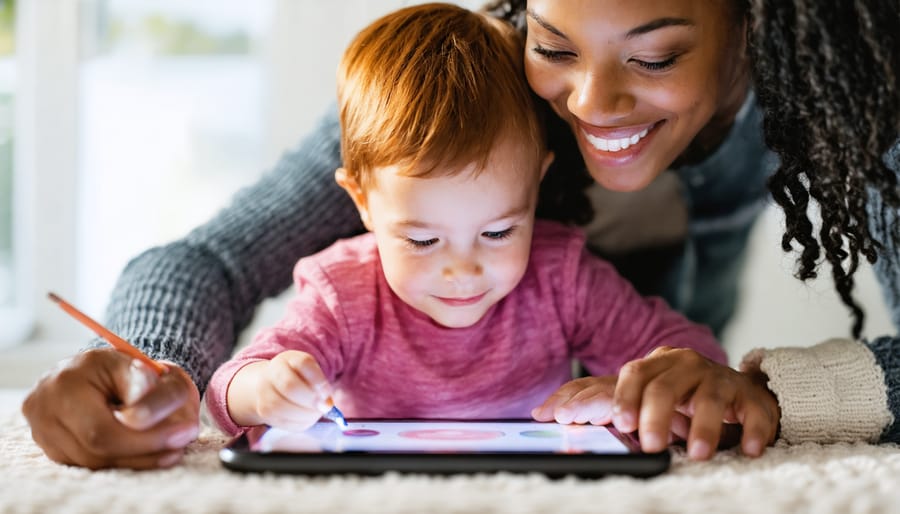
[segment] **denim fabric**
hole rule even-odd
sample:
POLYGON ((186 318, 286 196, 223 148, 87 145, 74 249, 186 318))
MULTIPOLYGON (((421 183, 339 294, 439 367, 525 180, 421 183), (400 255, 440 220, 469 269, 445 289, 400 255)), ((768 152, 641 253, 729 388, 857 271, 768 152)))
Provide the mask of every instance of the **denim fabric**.
POLYGON ((739 278, 745 262, 745 251, 752 226, 769 199, 766 181, 777 165, 777 158, 764 144, 761 124, 763 115, 755 105, 755 96, 750 94, 728 135, 716 152, 700 164, 674 170, 680 179, 690 218, 686 240, 682 245, 657 248, 619 259, 611 259, 625 276, 631 280, 642 293, 662 296, 674 308, 684 313, 694 321, 708 325, 719 336, 734 313, 737 301, 739 278))

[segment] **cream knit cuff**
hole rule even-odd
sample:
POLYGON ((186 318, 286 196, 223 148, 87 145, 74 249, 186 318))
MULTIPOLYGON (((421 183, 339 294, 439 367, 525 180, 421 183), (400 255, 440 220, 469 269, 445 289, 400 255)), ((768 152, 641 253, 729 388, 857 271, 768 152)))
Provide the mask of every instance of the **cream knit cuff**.
POLYGON ((832 339, 808 348, 756 349, 747 354, 740 366, 742 370, 760 370, 768 376, 768 386, 777 397, 781 411, 781 439, 793 444, 809 441, 823 443, 863 441, 876 442, 885 428, 893 422, 893 417, 888 408, 886 387, 883 372, 876 362, 874 356, 864 344, 848 339, 832 339))

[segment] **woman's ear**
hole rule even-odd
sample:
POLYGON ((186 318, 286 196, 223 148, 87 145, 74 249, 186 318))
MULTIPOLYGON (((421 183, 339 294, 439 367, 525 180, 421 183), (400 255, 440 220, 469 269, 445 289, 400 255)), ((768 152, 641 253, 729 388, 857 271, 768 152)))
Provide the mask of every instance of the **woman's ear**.
POLYGON ((346 191, 351 198, 355 205, 362 221, 367 229, 371 231, 371 222, 367 206, 366 197, 357 180, 350 176, 345 168, 338 168, 335 172, 335 179, 338 185, 346 191))

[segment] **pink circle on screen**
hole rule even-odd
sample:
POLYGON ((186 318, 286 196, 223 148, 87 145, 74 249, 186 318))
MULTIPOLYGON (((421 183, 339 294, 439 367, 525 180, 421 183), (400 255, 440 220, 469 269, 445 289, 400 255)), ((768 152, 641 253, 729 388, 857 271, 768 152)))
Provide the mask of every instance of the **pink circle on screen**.
POLYGON ((498 431, 471 430, 465 429, 427 429, 425 430, 416 430, 400 432, 399 436, 405 438, 423 440, 461 441, 468 440, 485 440, 498 438, 504 436, 504 432, 498 431))
POLYGON ((367 429, 353 429, 349 430, 346 430, 341 433, 346 436, 357 437, 366 437, 375 436, 379 434, 379 432, 375 430, 367 429))

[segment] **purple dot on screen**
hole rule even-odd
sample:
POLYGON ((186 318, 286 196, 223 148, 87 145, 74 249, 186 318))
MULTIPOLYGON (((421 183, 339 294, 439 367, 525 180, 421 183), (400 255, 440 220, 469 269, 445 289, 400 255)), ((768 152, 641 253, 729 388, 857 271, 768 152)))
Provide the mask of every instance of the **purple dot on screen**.
POLYGON ((342 432, 343 435, 353 437, 369 437, 378 435, 379 433, 378 431, 369 429, 352 429, 350 430, 346 430, 342 432))

